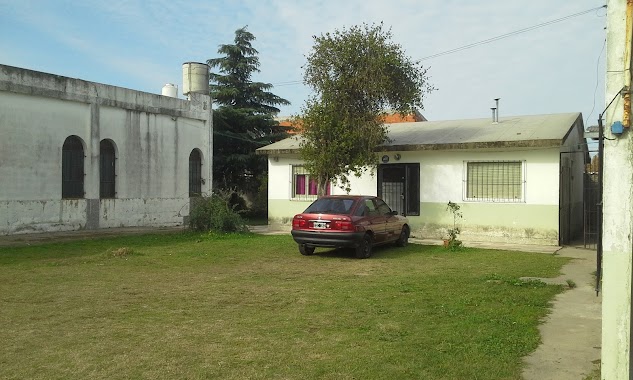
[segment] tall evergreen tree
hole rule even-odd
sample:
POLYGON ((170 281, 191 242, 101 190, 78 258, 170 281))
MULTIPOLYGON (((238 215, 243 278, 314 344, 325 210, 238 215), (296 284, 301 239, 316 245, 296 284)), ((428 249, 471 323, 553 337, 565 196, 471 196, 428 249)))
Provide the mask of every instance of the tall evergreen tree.
POLYGON ((216 187, 227 189, 237 189, 247 192, 256 192, 261 179, 267 175, 266 157, 255 155, 255 149, 286 137, 285 131, 273 118, 280 111, 277 106, 290 104, 290 102, 270 92, 273 87, 270 83, 252 82, 253 73, 260 72, 259 67, 258 51, 250 43, 256 39, 252 33, 248 32, 246 26, 235 31, 234 44, 221 44, 217 51, 222 57, 210 59, 207 62, 212 69, 216 67, 220 73, 210 73, 210 94, 217 106, 214 112, 214 141, 213 174, 216 187))

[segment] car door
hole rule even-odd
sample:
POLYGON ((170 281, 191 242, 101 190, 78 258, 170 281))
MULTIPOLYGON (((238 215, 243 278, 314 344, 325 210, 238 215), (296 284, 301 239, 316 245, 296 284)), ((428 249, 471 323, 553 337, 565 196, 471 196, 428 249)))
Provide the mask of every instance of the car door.
POLYGON ((385 218, 385 236, 384 240, 389 241, 397 239, 400 233, 401 226, 400 219, 395 215, 393 213, 390 207, 381 199, 377 198, 376 202, 379 213, 385 218))
POLYGON ((369 198, 364 200, 365 208, 365 213, 367 220, 369 224, 367 227, 373 232, 374 236, 374 243, 380 243, 385 240, 385 226, 386 220, 384 216, 380 213, 378 209, 374 199, 369 198))

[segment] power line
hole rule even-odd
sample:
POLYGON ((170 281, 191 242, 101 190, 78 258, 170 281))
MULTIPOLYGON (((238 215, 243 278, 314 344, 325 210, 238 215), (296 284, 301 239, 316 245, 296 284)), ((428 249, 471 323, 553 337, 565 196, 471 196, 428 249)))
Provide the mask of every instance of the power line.
POLYGON ((487 39, 442 52, 427 56, 417 60, 417 62, 457 52, 493 42, 530 31, 563 21, 605 8, 608 6, 603 4, 603 6, 597 7, 549 21, 500 35, 487 39))
POLYGON ((599 81, 599 67, 600 59, 604 50, 606 43, 606 37, 605 39, 600 52, 597 59, 596 68, 596 85, 594 89, 593 106, 591 111, 587 117, 586 122, 585 120, 585 124, 586 126, 595 109, 596 103, 596 97, 599 81))
MULTIPOLYGON (((420 58, 415 62, 420 62, 426 60, 454 53, 507 38, 516 35, 524 33, 550 25, 587 14, 607 7, 607 5, 593 8, 556 19, 545 22, 521 29, 500 35, 452 49, 420 58)), ((290 81, 280 82, 272 85, 277 87, 301 84, 304 81, 298 80, 290 81)))
POLYGON ((302 81, 294 80, 292 81, 279 82, 275 85, 279 86, 280 85, 284 85, 293 84, 297 82, 301 82, 302 81))
POLYGON ((213 134, 233 139, 239 140, 253 144, 258 145, 265 146, 271 144, 271 142, 268 142, 264 143, 251 140, 237 136, 220 132, 218 131, 214 131, 213 134))

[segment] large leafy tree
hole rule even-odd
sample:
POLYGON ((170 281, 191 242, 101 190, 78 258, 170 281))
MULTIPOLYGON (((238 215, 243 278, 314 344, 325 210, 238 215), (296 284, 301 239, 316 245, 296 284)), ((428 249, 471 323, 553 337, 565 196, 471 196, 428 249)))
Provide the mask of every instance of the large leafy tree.
POLYGON ((308 99, 302 109, 303 135, 301 154, 310 173, 317 178, 319 185, 319 194, 323 195, 328 182, 336 180, 349 187, 348 175, 353 174, 359 176, 368 169, 373 171, 378 162, 376 150, 379 145, 387 141, 387 130, 382 117, 385 113, 395 111, 405 115, 417 108, 423 109, 422 98, 434 88, 428 83, 427 70, 406 55, 400 45, 391 42, 391 30, 383 30, 383 23, 357 26, 314 37, 314 45, 307 57, 303 81, 313 89, 314 95, 308 99))
POLYGON ((235 31, 234 44, 221 44, 217 51, 222 57, 210 59, 207 62, 212 69, 217 68, 218 73, 212 72, 210 76, 210 94, 217 106, 214 112, 214 161, 213 174, 216 186, 226 189, 237 189, 248 192, 257 192, 258 180, 266 175, 267 167, 265 157, 255 155, 255 149, 286 137, 285 131, 273 118, 280 111, 277 106, 290 104, 288 101, 270 92, 273 86, 271 84, 252 81, 252 75, 260 71, 258 52, 252 45, 256 37, 244 27, 235 31))

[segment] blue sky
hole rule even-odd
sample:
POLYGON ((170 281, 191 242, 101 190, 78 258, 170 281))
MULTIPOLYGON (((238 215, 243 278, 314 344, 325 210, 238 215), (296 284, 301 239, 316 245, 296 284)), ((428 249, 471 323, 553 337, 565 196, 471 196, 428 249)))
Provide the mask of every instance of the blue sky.
MULTIPOLYGON (((500 0, 394 0, 390 1, 366 0, 337 1, 329 0, 246 0, 242 1, 220 0, 106 0, 0 0, 0 63, 159 94, 164 83, 174 83, 182 88, 182 63, 190 61, 202 62, 217 56, 218 44, 232 43, 235 30, 246 25, 257 38, 253 45, 260 52, 261 71, 253 79, 276 85, 273 92, 291 101, 293 105, 282 108, 282 116, 298 113, 310 91, 301 84, 283 84, 302 79, 302 66, 312 45, 312 36, 361 23, 383 22, 392 29, 394 42, 401 44, 408 56, 417 59, 604 5, 604 0, 534 0, 527 2, 500 0)), ((489 117, 494 98, 500 97, 501 116, 582 111, 587 126, 596 123, 597 114, 604 108, 604 50, 606 10, 601 9, 554 24, 462 51, 422 61, 430 70, 431 82, 439 89, 426 97, 423 114, 430 120, 489 117)))

